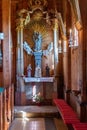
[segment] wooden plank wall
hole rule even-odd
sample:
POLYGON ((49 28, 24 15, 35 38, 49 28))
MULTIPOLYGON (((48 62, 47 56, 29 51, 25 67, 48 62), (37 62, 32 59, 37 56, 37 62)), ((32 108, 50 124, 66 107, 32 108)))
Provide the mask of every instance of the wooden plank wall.
POLYGON ((4 92, 1 92, 0 95, 0 130, 7 130, 9 127, 11 123, 14 118, 14 111, 13 113, 14 109, 14 86, 13 85, 9 87, 5 89, 4 88, 4 92))
MULTIPOLYGON (((68 50, 66 54, 64 54, 63 63, 63 68, 64 80, 65 96, 68 101, 72 106, 78 114, 81 121, 86 121, 87 119, 87 109, 86 111, 87 105, 87 34, 87 5, 87 0, 83 0, 85 1, 83 2, 80 0, 79 1, 80 10, 81 14, 83 30, 79 31, 79 45, 78 47, 74 49, 75 48, 68 48, 68 50), (70 93, 66 93, 66 91, 68 92, 70 93), (76 91, 73 92, 73 90, 74 90, 76 91), (72 91, 68 91, 69 90, 70 90, 72 91)), ((71 28, 73 24, 73 18, 71 17, 70 19, 70 11, 66 9, 66 17, 65 21, 66 21, 67 28, 68 30, 70 26, 71 28), (71 22, 71 26, 70 24, 71 22)), ((67 6, 70 3, 66 3, 67 6)), ((71 15, 72 17, 72 12, 71 15)))

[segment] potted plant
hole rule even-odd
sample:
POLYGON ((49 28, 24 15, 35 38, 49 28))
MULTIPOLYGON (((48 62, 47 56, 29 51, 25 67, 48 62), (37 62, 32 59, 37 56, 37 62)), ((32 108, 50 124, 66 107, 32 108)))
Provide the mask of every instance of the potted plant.
POLYGON ((33 101, 37 103, 35 104, 41 105, 43 103, 44 99, 45 98, 41 95, 40 91, 39 93, 34 95, 33 97, 33 101))

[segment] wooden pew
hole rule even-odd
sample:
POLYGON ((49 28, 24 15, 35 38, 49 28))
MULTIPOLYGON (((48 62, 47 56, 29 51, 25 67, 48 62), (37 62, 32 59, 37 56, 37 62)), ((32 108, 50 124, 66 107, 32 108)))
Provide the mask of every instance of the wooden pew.
POLYGON ((67 103, 65 103, 67 102, 62 99, 55 99, 53 100, 56 105, 61 116, 64 122, 67 126, 69 130, 74 130, 72 129, 77 130, 87 130, 87 123, 81 123, 77 115, 74 111, 67 103))
POLYGON ((74 129, 75 130, 87 130, 87 123, 75 123, 77 124, 72 124, 72 125, 74 129))
POLYGON ((67 126, 69 130, 73 130, 72 124, 79 123, 80 123, 80 122, 76 114, 73 110, 67 103, 65 103, 67 102, 62 99, 55 99, 53 100, 56 105, 61 116, 64 122, 67 126))
POLYGON ((80 122, 76 114, 70 106, 62 99, 54 99, 54 102, 56 105, 63 120, 65 124, 79 123, 80 122))

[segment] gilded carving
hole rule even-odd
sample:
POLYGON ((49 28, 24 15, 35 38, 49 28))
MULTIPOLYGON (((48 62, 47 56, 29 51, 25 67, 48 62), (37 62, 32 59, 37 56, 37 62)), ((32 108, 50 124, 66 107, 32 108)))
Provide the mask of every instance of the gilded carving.
POLYGON ((42 19, 43 15, 43 12, 39 9, 38 9, 34 11, 32 15, 32 18, 36 20, 38 20, 42 19))
POLYGON ((23 28, 24 27, 24 23, 25 19, 24 18, 20 18, 16 20, 16 22, 17 28, 15 29, 19 30, 23 28))
POLYGON ((43 9, 46 7, 47 7, 47 0, 28 0, 28 5, 30 9, 34 11, 34 10, 38 9, 38 8, 42 10, 43 9))
POLYGON ((53 29, 58 29, 58 19, 56 17, 53 21, 53 29))
POLYGON ((24 33, 24 38, 25 38, 27 42, 31 44, 31 47, 35 46, 34 45, 34 43, 32 38, 33 34, 35 31, 40 33, 42 36, 42 44, 43 44, 46 42, 44 41, 45 39, 48 35, 48 31, 45 24, 42 20, 31 20, 29 24, 24 28, 24 32, 27 32, 26 34, 24 33))

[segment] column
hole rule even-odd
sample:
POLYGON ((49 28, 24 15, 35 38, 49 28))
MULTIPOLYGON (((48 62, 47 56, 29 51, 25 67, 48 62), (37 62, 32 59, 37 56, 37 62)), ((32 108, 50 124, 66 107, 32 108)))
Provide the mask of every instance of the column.
POLYGON ((54 86, 54 92, 53 96, 56 97, 57 97, 57 89, 58 75, 58 21, 59 20, 55 19, 54 20, 53 26, 54 24, 53 28, 54 38, 54 79, 55 77, 54 86))
MULTIPOLYGON (((2 31, 4 34, 4 39, 2 43, 3 43, 3 87, 7 87, 6 88, 10 86, 11 84, 11 73, 13 73, 11 68, 12 62, 11 52, 12 50, 11 51, 12 47, 11 34, 11 0, 2 0, 2 6, 1 4, 2 8, 2 31)), ((3 130, 7 130, 8 129, 7 114, 6 99, 6 90, 4 93, 3 110, 3 130)))
POLYGON ((11 13, 11 0, 2 0, 2 31, 4 34, 4 39, 2 43, 3 43, 3 53, 4 51, 3 56, 3 86, 6 87, 10 86, 11 84, 11 64, 12 66, 11 60, 12 62, 11 57, 12 59, 11 54, 11 48, 12 50, 11 46, 12 47, 11 43, 12 45, 11 36, 11 17, 10 19, 11 13))
POLYGON ((17 80, 17 90, 15 98, 16 96, 16 100, 19 100, 17 99, 19 96, 20 100, 19 104, 21 105, 25 105, 25 96, 26 98, 25 93, 25 88, 23 76, 24 74, 24 64, 23 49, 23 33, 24 21, 25 19, 24 18, 20 18, 19 20, 18 18, 17 25, 18 23, 17 30, 17 61, 16 65, 17 71, 16 69, 17 73, 16 71, 17 75, 16 74, 17 78, 16 76, 17 80))
POLYGON ((18 55, 17 54, 18 58, 18 67, 17 65, 18 69, 17 67, 18 72, 20 75, 21 77, 24 73, 24 66, 23 53, 23 33, 24 21, 25 19, 24 18, 20 18, 18 21, 19 24, 17 28, 17 39, 18 53, 17 51, 18 55), (20 69, 19 67, 20 65, 20 69), (19 71, 20 71, 20 72, 19 73, 19 71))
POLYGON ((21 55, 20 54, 20 29, 21 28, 17 27, 17 43, 16 56, 16 70, 17 76, 20 76, 21 74, 20 59, 21 55))
POLYGON ((18 23, 17 30, 17 62, 16 66, 17 70, 17 91, 25 92, 23 91, 25 91, 24 86, 24 81, 22 75, 23 77, 24 71, 24 61, 23 57, 24 59, 23 54, 23 33, 24 21, 25 19, 24 18, 20 18, 19 20, 18 18, 17 25, 18 23))
POLYGON ((23 18, 21 18, 17 20, 17 25, 18 23, 17 30, 17 65, 16 63, 17 67, 17 74, 18 76, 22 76, 24 73, 24 66, 23 53, 23 34, 24 20, 26 19, 23 18))
POLYGON ((23 58, 24 60, 23 55, 23 31, 24 23, 23 25, 24 19, 25 18, 21 18, 20 21, 20 35, 21 33, 20 41, 21 47, 20 45, 21 53, 21 60, 20 64, 21 70, 21 75, 25 74, 24 73, 24 62, 23 58))
POLYGON ((23 50, 23 33, 24 21, 25 19, 24 18, 20 18, 20 33, 18 34, 20 34, 19 38, 20 42, 20 79, 19 83, 21 87, 21 92, 25 92, 24 81, 22 75, 23 77, 24 71, 24 63, 23 50))

